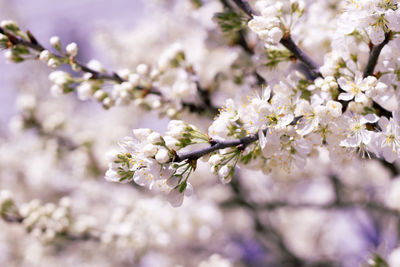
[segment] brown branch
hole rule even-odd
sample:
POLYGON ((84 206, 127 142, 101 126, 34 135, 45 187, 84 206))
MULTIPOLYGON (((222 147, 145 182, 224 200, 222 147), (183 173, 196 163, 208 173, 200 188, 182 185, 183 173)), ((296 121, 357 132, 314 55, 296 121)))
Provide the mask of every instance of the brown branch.
POLYGON ((250 5, 247 1, 248 0, 233 0, 238 7, 245 12, 248 16, 252 18, 253 16, 258 14, 250 5))
POLYGON ((298 46, 295 43, 292 39, 290 35, 291 34, 288 34, 282 38, 280 42, 283 46, 289 50, 294 56, 308 67, 312 75, 311 77, 312 79, 313 80, 319 77, 323 77, 319 71, 319 67, 317 63, 305 52, 298 46))
MULTIPOLYGON (((21 45, 29 48, 40 53, 40 52, 47 50, 34 38, 32 34, 30 34, 31 41, 28 41, 9 33, 5 33, 8 38, 13 45, 21 45)), ((114 81, 118 83, 122 83, 122 82, 126 81, 123 79, 115 73, 111 74, 96 71, 86 66, 85 65, 74 60, 74 64, 78 66, 82 71, 90 73, 94 76, 91 77, 94 79, 101 79, 114 81)), ((61 55, 59 55, 55 54, 57 58, 61 59, 65 58, 61 55)), ((5 30, 3 30, 0 26, 0 32, 5 30)))
POLYGON ((368 57, 368 62, 364 71, 363 76, 365 78, 371 75, 373 75, 374 70, 378 61, 381 51, 386 44, 390 41, 392 34, 393 33, 389 32, 385 34, 385 38, 383 42, 376 46, 373 46, 370 52, 369 59, 368 57))
MULTIPOLYGON (((317 63, 305 52, 293 41, 291 37, 290 32, 286 32, 284 36, 281 40, 280 43, 291 52, 294 56, 308 67, 312 75, 311 74, 312 81, 318 77, 323 77, 319 71, 319 67, 317 63)), ((247 1, 243 0, 234 0, 235 4, 248 15, 252 18, 253 16, 259 14, 255 10, 251 8, 247 1)))
POLYGON ((190 152, 181 154, 176 156, 173 161, 174 162, 180 162, 186 160, 196 160, 203 156, 218 150, 221 149, 231 147, 240 147, 240 149, 243 149, 248 145, 258 140, 258 134, 253 134, 239 139, 231 140, 211 140, 210 142, 211 146, 190 152))

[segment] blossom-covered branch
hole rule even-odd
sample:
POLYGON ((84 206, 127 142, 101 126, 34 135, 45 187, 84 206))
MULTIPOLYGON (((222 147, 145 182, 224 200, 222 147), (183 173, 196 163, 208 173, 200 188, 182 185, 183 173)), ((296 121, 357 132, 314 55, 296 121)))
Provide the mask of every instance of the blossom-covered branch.
POLYGON ((43 242, 50 242, 57 238, 61 238, 72 241, 81 240, 90 240, 88 239, 99 241, 99 237, 94 234, 90 221, 86 221, 82 218, 81 220, 72 217, 71 212, 71 200, 68 198, 62 198, 57 206, 52 203, 42 204, 39 200, 35 199, 30 202, 17 207, 12 195, 9 191, 2 190, 0 193, 0 214, 3 220, 10 223, 20 223, 25 227, 27 232, 31 233, 43 242))
POLYGON ((178 154, 174 157, 174 162, 180 162, 186 160, 196 160, 206 155, 218 150, 226 148, 235 147, 240 150, 245 150, 246 146, 258 140, 259 137, 258 134, 254 134, 239 139, 226 141, 228 140, 218 140, 210 139, 209 143, 212 146, 186 153, 178 154))
POLYGON ((30 58, 32 50, 38 53, 33 55, 35 59, 39 59, 54 69, 65 63, 71 66, 72 70, 78 73, 83 72, 83 76, 79 78, 73 77, 68 73, 61 71, 55 71, 48 76, 54 84, 51 88, 53 96, 74 91, 78 91, 78 97, 82 100, 93 98, 102 103, 105 109, 117 104, 126 104, 133 100, 141 100, 137 104, 150 108, 160 109, 161 113, 173 117, 177 114, 177 109, 186 108, 190 111, 215 116, 217 109, 210 101, 209 92, 201 87, 190 65, 185 62, 185 54, 179 45, 173 46, 164 53, 157 66, 151 70, 149 66, 145 64, 138 65, 135 74, 126 69, 109 74, 97 60, 92 60, 86 65, 79 63, 76 59, 78 52, 78 47, 76 43, 67 44, 65 53, 62 48, 60 39, 56 36, 51 38, 50 43, 57 52, 51 52, 41 45, 29 31, 25 33, 19 29, 18 25, 12 21, 3 21, 0 27, 0 46, 8 50, 5 55, 10 61, 21 62, 30 58), (177 80, 173 87, 174 96, 170 96, 168 91, 156 87, 157 80, 168 74, 168 68, 177 69, 177 80), (110 93, 104 90, 106 80, 114 83, 112 92, 110 93))
MULTIPOLYGON (((26 35, 18 29, 16 24, 12 24, 12 22, 3 22, 4 27, 0 27, 0 34, 6 35, 7 39, 2 39, 3 44, 6 43, 5 48, 11 48, 18 45, 29 48, 40 53, 46 50, 28 30, 26 35), (14 33, 18 33, 20 35, 14 35, 14 33), (8 32, 7 29, 11 29, 8 32), (22 39, 25 37, 27 39, 22 39)), ((81 70, 85 72, 93 74, 92 79, 101 79, 114 81, 120 83, 125 81, 115 73, 111 75, 107 73, 97 71, 93 69, 78 62, 74 58, 73 64, 78 67, 77 70, 81 70)), ((17 51, 15 54, 11 54, 10 56, 12 60, 20 60, 23 58, 18 58, 17 51)), ((54 54, 54 57, 60 60, 64 59, 65 55, 60 55, 54 54)), ((60 42, 54 37, 53 42, 56 43, 60 42)), ((67 62, 63 62, 64 64, 68 64, 67 62)))
MULTIPOLYGON (((309 69, 312 74, 312 79, 322 76, 319 72, 319 67, 312 58, 297 45, 293 40, 290 33, 290 26, 282 23, 283 19, 281 19, 284 15, 282 5, 271 6, 270 3, 261 1, 257 2, 257 8, 262 11, 262 15, 260 17, 259 13, 252 9, 246 1, 240 0, 236 0, 235 3, 247 14, 252 18, 249 24, 250 28, 258 34, 260 38, 273 44, 279 42, 293 54, 293 56, 305 64, 309 69)), ((301 1, 292 1, 290 11, 291 16, 296 13, 300 16, 304 13, 304 3, 301 1)))

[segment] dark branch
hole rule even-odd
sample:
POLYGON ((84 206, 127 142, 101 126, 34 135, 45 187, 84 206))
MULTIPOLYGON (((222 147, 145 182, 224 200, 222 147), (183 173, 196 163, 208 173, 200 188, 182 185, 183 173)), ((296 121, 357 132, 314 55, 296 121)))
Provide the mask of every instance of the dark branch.
POLYGON ((176 156, 173 161, 176 162, 180 162, 186 160, 196 160, 203 156, 220 149, 231 147, 235 147, 239 146, 242 148, 240 149, 244 148, 249 144, 258 140, 258 134, 254 134, 238 139, 226 141, 224 140, 211 140, 210 142, 211 146, 191 152, 186 153, 179 155, 176 156))
MULTIPOLYGON (((30 35, 31 37, 31 41, 27 41, 23 39, 9 33, 6 33, 6 34, 10 41, 13 45, 21 45, 29 48, 40 53, 41 52, 45 50, 46 50, 40 43, 36 41, 36 40, 31 33, 30 35)), ((118 83, 121 83, 125 81, 125 80, 120 77, 116 74, 115 73, 111 74, 99 72, 92 69, 78 62, 74 61, 74 64, 78 66, 82 71, 87 72, 92 74, 94 79, 101 79, 114 81, 118 83)), ((57 58, 64 58, 60 55, 56 55, 57 58)), ((0 32, 5 30, 3 30, 0 26, 0 32)))
POLYGON ((280 42, 283 46, 289 50, 295 57, 306 65, 309 69, 311 73, 311 77, 314 81, 317 77, 322 77, 321 73, 319 71, 319 67, 317 63, 315 63, 313 59, 299 47, 295 44, 290 35, 289 33, 288 35, 283 37, 280 42))
MULTIPOLYGON (((373 46, 370 52, 369 58, 365 69, 363 75, 364 78, 369 77, 367 76, 373 75, 375 67, 376 67, 380 54, 384 46, 390 41, 393 32, 389 32, 385 34, 385 38, 383 42, 377 46, 373 46)), ((379 116, 383 116, 387 118, 390 118, 392 114, 384 108, 374 101, 373 103, 373 107, 377 112, 379 116)), ((393 168, 391 170, 393 173, 393 168)))
POLYGON ((237 6, 245 12, 248 16, 253 17, 253 15, 257 15, 257 12, 254 10, 252 8, 246 0, 233 0, 237 6))
POLYGON ((364 78, 374 74, 373 73, 378 60, 379 56, 383 48, 390 40, 392 34, 390 33, 392 32, 389 32, 385 34, 385 38, 384 41, 380 44, 376 46, 372 46, 374 47, 371 49, 367 65, 364 71, 363 76, 364 78))
MULTIPOLYGON (((292 53, 295 57, 306 65, 309 69, 311 73, 311 77, 314 81, 317 77, 322 77, 322 76, 319 71, 319 67, 317 63, 306 53, 298 46, 295 44, 291 37, 289 32, 288 31, 282 39, 281 39, 280 43, 292 53)), ((233 0, 239 8, 245 12, 245 13, 251 17, 253 17, 253 15, 257 15, 257 12, 253 10, 246 0, 233 0)))
MULTIPOLYGON (((211 146, 190 152, 175 156, 173 162, 180 162, 186 160, 196 160, 203 156, 218 150, 221 149, 231 147, 236 147, 242 150, 247 146, 252 143, 259 139, 259 134, 252 134, 242 138, 231 140, 220 140, 210 139, 210 144, 211 146)), ((293 125, 297 123, 302 117, 301 116, 294 119, 291 124, 293 125)), ((265 135, 268 129, 264 129, 263 134, 265 135)))

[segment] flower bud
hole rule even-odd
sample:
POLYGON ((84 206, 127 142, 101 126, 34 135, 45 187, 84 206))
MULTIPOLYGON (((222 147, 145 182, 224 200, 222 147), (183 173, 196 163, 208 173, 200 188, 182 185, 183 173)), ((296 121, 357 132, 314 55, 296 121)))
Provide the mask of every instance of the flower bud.
POLYGON ((78 47, 76 43, 75 42, 68 44, 66 47, 66 52, 72 57, 76 57, 78 52, 78 47))
POLYGON ((134 129, 133 131, 133 135, 137 138, 142 141, 146 140, 148 136, 152 133, 152 130, 147 128, 140 128, 138 129, 134 129))
POLYGON ((59 62, 55 59, 54 58, 50 58, 47 63, 48 63, 48 66, 53 69, 55 69, 59 66, 59 62))
POLYGON ((147 137, 147 141, 152 144, 154 144, 154 145, 162 142, 163 140, 162 141, 162 137, 159 133, 155 132, 153 132, 147 137))
POLYGON ((45 63, 47 63, 49 61, 51 54, 48 50, 44 50, 40 53, 39 60, 45 63))
POLYGON ((160 149, 159 149, 155 157, 156 159, 159 163, 165 163, 169 161, 170 159, 169 153, 167 149, 163 148, 162 148, 160 149))
POLYGON ((100 89, 96 91, 93 96, 95 96, 93 97, 99 101, 103 100, 107 95, 108 94, 104 91, 100 89))
POLYGON ((93 59, 88 62, 87 67, 88 67, 93 70, 98 72, 102 72, 105 71, 105 70, 102 64, 97 60, 96 60, 93 59))
POLYGON ((148 74, 149 70, 149 67, 145 64, 141 64, 136 67, 136 71, 139 75, 143 75, 143 76, 148 74))
POLYGON ((59 37, 58 36, 54 36, 50 38, 50 42, 51 46, 57 49, 59 48, 57 47, 61 47, 61 42, 59 37))
POLYGON ((143 154, 147 157, 152 157, 156 155, 157 151, 158 150, 156 146, 152 144, 146 144, 143 148, 143 154))
POLYGON ((219 162, 220 164, 223 158, 220 154, 215 154, 211 156, 208 161, 211 166, 215 166, 219 164, 219 162))

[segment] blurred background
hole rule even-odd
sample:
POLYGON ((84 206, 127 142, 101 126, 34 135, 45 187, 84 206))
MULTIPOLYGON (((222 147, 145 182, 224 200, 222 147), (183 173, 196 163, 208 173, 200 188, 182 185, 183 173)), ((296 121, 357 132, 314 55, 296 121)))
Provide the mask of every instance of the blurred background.
MULTIPOLYGON (((111 62, 107 62, 108 58, 101 55, 91 44, 91 40, 95 31, 102 27, 124 29, 128 29, 133 28, 135 24, 143 15, 143 6, 140 0, 127 1, 123 0, 71 0, 65 1, 43 0, 0 0, 0 20, 13 20, 18 21, 19 25, 24 29, 28 29, 42 42, 44 46, 49 46, 48 41, 51 36, 58 35, 65 44, 75 41, 79 46, 79 61, 86 62, 92 58, 100 60, 106 66, 110 66, 111 62)), ((0 60, 0 96, 1 102, 0 119, 1 131, 7 131, 7 125, 11 116, 15 114, 15 101, 17 85, 16 81, 21 79, 21 75, 27 70, 32 71, 33 66, 41 69, 45 73, 49 69, 37 62, 24 62, 24 64, 19 64, 9 63, 4 60, 0 60)))

